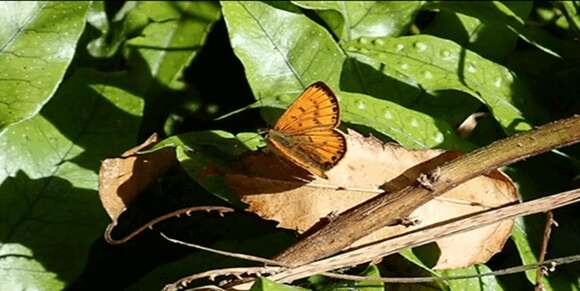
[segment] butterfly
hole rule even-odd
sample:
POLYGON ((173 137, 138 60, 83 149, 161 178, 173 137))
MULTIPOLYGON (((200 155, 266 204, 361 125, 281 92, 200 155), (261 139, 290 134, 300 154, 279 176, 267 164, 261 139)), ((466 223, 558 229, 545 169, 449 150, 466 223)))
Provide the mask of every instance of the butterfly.
POLYGON ((308 86, 304 91, 288 108, 280 117, 273 128, 267 131, 266 140, 268 147, 276 154, 283 157, 314 175, 327 179, 325 172, 332 168, 344 157, 346 150, 346 138, 337 128, 340 123, 340 111, 338 99, 327 85, 320 81, 308 86))

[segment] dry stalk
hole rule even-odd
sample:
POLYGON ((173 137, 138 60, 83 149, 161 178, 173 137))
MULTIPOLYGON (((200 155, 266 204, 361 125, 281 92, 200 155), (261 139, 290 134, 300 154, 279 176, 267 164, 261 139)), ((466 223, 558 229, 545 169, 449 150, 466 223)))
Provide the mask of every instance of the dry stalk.
MULTIPOLYGON (((553 217, 553 213, 551 210, 546 213, 546 221, 543 238, 542 245, 539 258, 538 260, 540 263, 544 263, 547 252, 548 244, 550 239, 552 227, 557 225, 557 224, 553 217)), ((542 279, 546 270, 545 266, 543 265, 537 268, 536 275, 536 281, 535 290, 538 291, 545 290, 542 283, 542 279)))

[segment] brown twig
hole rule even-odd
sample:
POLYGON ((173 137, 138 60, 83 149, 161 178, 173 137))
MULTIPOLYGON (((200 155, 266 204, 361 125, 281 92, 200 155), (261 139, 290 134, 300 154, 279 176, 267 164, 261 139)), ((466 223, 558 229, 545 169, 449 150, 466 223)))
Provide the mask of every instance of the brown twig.
POLYGON ((546 222, 544 231, 543 238, 542 246, 540 254, 539 259, 540 266, 538 268, 536 272, 536 278, 535 291, 540 291, 544 290, 542 282, 542 279, 546 270, 545 264, 544 263, 550 238, 552 227, 557 225, 553 217, 553 212, 549 210, 546 214, 546 222))
POLYGON ((580 116, 575 116, 570 118, 550 123, 535 130, 519 134, 497 141, 490 145, 457 158, 443 165, 436 170, 425 173, 425 177, 434 177, 429 182, 429 187, 423 187, 417 184, 403 188, 392 193, 385 192, 346 211, 318 231, 293 245, 278 255, 274 259, 284 263, 298 266, 337 253, 363 237, 387 225, 392 224, 402 217, 407 217, 418 207, 468 180, 497 168, 552 149, 575 143, 580 141, 580 116))
POLYGON ((290 282, 327 271, 360 264, 371 261, 375 258, 389 255, 410 247, 414 247, 435 241, 445 237, 493 224, 503 220, 510 219, 520 216, 544 212, 580 201, 580 188, 570 191, 561 193, 514 205, 505 206, 490 210, 485 210, 478 213, 448 220, 386 239, 378 243, 348 251, 335 256, 290 269, 268 278, 272 280, 283 283, 290 282))
POLYGON ((105 241, 112 245, 123 244, 147 229, 151 229, 154 225, 170 218, 177 217, 184 215, 190 216, 192 212, 206 211, 207 212, 216 211, 221 214, 234 211, 233 208, 217 206, 192 206, 194 207, 183 208, 161 216, 154 219, 120 239, 116 239, 112 238, 112 230, 116 227, 117 223, 116 221, 111 222, 107 227, 104 234, 105 241))

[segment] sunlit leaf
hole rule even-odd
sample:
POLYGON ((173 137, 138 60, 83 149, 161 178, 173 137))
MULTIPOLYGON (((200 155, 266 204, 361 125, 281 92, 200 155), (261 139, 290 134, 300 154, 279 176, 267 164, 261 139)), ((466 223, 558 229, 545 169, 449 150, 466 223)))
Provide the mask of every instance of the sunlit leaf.
MULTIPOLYGON (((407 147, 416 148, 425 148, 439 145, 449 148, 466 150, 471 147, 455 135, 451 126, 444 121, 438 120, 426 114, 409 109, 392 102, 363 94, 342 92, 338 90, 341 71, 346 58, 342 51, 333 40, 329 33, 302 14, 293 5, 252 2, 222 2, 223 10, 234 51, 245 66, 248 79, 258 103, 264 106, 284 108, 301 93, 305 86, 321 79, 334 89, 339 97, 344 113, 342 120, 347 123, 364 125, 389 136, 407 147)), ((270 112, 269 121, 273 122, 277 112, 270 112)))
POLYGON ((97 194, 97 172, 101 158, 120 153, 123 149, 134 143, 143 105, 141 99, 127 92, 124 73, 109 73, 105 76, 91 71, 83 71, 75 74, 63 84, 57 94, 36 117, 8 128, 0 137, 0 163, 3 169, 0 173, 0 238, 2 244, 0 250, 0 277, 10 279, 0 281, 0 290, 44 289, 50 286, 60 289, 78 275, 86 262, 89 246, 102 232, 107 221, 106 213, 101 209, 97 194))
POLYGON ((220 18, 220 11, 217 3, 202 1, 180 2, 149 1, 151 2, 140 2, 130 14, 140 14, 151 21, 142 32, 140 36, 128 40, 126 47, 126 53, 133 62, 144 61, 147 65, 146 69, 151 77, 162 85, 177 89, 181 89, 184 85, 181 79, 183 70, 201 49, 212 26, 220 18))
POLYGON ((44 105, 52 96, 61 82, 68 66, 73 58, 78 40, 85 26, 85 17, 89 2, 63 2, 41 1, 29 2, 8 1, 0 3, 0 59, 0 133, 10 125, 30 118, 39 112, 44 105))
POLYGON ((430 91, 445 90, 458 90, 471 95, 487 105, 493 115, 506 132, 510 134, 531 129, 531 125, 525 116, 533 116, 538 107, 533 103, 526 88, 514 73, 504 66, 487 60, 472 52, 461 47, 453 42, 446 40, 426 35, 413 36, 396 38, 362 39, 349 43, 348 50, 355 56, 364 61, 369 61, 386 75, 410 84, 415 84, 430 91))
POLYGON ((378 37, 397 36, 406 31, 413 21, 415 16, 422 4, 422 1, 394 1, 390 2, 384 1, 291 1, 302 8, 315 9, 320 16, 340 39, 348 41, 362 37, 378 37))

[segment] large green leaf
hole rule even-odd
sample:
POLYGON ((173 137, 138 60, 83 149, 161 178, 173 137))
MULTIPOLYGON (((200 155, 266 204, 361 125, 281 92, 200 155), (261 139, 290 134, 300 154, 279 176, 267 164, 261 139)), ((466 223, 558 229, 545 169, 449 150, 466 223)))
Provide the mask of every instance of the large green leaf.
POLYGON ((0 243, 0 290, 51 290, 60 289, 80 273, 85 263, 89 246, 102 232, 107 221, 106 215, 101 208, 97 193, 97 173, 101 160, 108 156, 115 155, 134 144, 143 106, 142 100, 129 92, 125 83, 127 75, 123 73, 109 73, 105 75, 90 71, 79 71, 63 84, 55 96, 38 115, 33 118, 10 127, 0 135, 0 166, 0 243))
POLYGON ((302 8, 315 9, 320 16, 340 39, 347 41, 364 37, 378 37, 397 36, 405 32, 412 23, 417 12, 422 5, 422 1, 395 1, 391 2, 381 1, 291 1, 302 8))
POLYGON ((511 134, 515 132, 532 129, 527 116, 533 117, 538 108, 533 103, 526 88, 512 71, 501 65, 492 62, 450 41, 426 35, 418 35, 408 37, 368 39, 364 38, 349 43, 346 48, 355 57, 368 62, 370 57, 372 63, 386 75, 410 84, 417 84, 428 91, 447 90, 458 90, 474 96, 487 105, 493 115, 507 133, 511 134))
POLYGON ((329 33, 302 14, 295 7, 285 3, 268 4, 257 2, 222 2, 223 11, 234 51, 244 65, 248 79, 259 105, 280 108, 286 107, 306 86, 321 79, 334 88, 340 99, 344 114, 342 120, 348 123, 359 124, 371 128, 389 136, 405 146, 413 148, 425 148, 443 144, 447 147, 457 149, 465 149, 469 147, 453 133, 451 126, 444 121, 438 120, 426 114, 400 106, 396 103, 363 94, 341 92, 338 85, 346 59, 342 51, 333 40, 329 33))
POLYGON ((329 85, 334 88, 338 87, 340 73, 344 56, 328 32, 302 14, 298 8, 286 2, 272 2, 268 3, 248 1, 232 2, 226 0, 222 3, 222 10, 227 25, 232 47, 246 69, 246 76, 257 99, 272 98, 287 94, 297 95, 308 85, 319 80, 323 80, 329 85))
POLYGON ((56 2, 48 1, 28 2, 8 1, 0 3, 0 133, 10 125, 33 117, 53 95, 61 81, 74 55, 77 42, 84 28, 88 2, 56 2))
POLYGON ((442 148, 465 151, 472 149, 474 147, 454 134, 454 129, 447 123, 432 117, 427 114, 409 109, 390 101, 377 98, 362 94, 346 92, 337 92, 341 99, 343 120, 349 123, 365 126, 371 126, 380 132, 387 135, 408 148, 419 149, 431 148, 437 146, 442 148))

